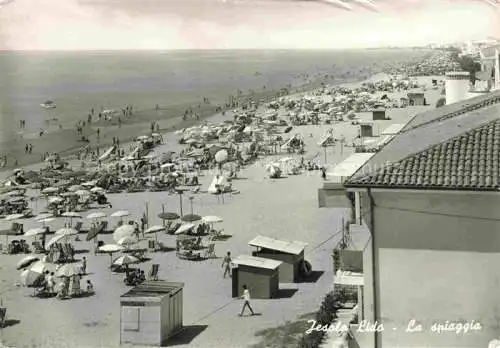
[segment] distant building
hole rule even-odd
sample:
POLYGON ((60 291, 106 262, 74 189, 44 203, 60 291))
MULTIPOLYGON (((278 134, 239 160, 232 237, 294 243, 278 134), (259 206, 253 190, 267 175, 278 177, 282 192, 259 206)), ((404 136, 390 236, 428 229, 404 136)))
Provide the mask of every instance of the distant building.
POLYGON ((360 245, 363 252, 363 287, 358 304, 363 307, 359 312, 359 322, 351 327, 352 347, 466 347, 487 347, 492 338, 498 337, 498 316, 500 285, 500 237, 500 194, 500 90, 478 97, 425 112, 416 116, 380 151, 368 159, 343 185, 345 189, 345 201, 340 201, 339 186, 325 186, 324 190, 334 189, 335 195, 324 194, 330 198, 323 201, 337 208, 351 203, 351 219, 349 227, 351 234, 363 233, 370 238, 366 246, 360 245), (444 330, 437 334, 437 328, 457 324, 468 325, 469 331, 461 334, 444 330), (361 320, 383 324, 383 331, 359 331, 361 320), (413 318, 412 329, 421 324, 422 330, 407 331, 407 327, 413 318))

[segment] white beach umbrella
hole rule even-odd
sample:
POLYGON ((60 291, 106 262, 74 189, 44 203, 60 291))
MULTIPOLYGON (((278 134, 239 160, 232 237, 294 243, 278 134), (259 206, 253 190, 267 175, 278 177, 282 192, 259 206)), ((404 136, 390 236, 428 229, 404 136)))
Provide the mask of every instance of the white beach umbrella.
POLYGON ((87 217, 87 219, 96 219, 103 218, 107 216, 107 214, 103 212, 96 212, 89 214, 87 217))
POLYGON ((139 242, 132 236, 125 236, 117 241, 117 244, 121 246, 128 247, 132 245, 136 244, 139 242))
POLYGON ((24 235, 25 236, 34 236, 42 234, 44 234, 46 230, 45 228, 40 228, 40 227, 38 228, 33 228, 27 231, 24 235))
POLYGON ((105 190, 103 188, 99 187, 94 187, 89 191, 95 193, 99 192, 103 193, 101 192, 105 192, 105 190))
POLYGON ((62 213, 63 218, 64 217, 77 218, 81 218, 82 216, 77 212, 66 212, 62 213))
POLYGON ((34 218, 36 222, 37 221, 38 221, 50 218, 54 217, 53 216, 53 214, 49 213, 43 213, 38 215, 34 218))
POLYGON ((34 272, 36 272, 42 274, 46 271, 55 271, 56 267, 56 265, 47 262, 41 261, 35 261, 37 262, 33 263, 29 269, 34 272))
POLYGON ((41 284, 43 276, 43 274, 38 272, 32 271, 31 269, 27 269, 22 271, 20 275, 21 283, 25 286, 30 287, 39 284, 41 284))
POLYGON ((35 221, 41 223, 44 225, 49 222, 51 222, 55 220, 55 218, 44 218, 46 219, 42 219, 35 221))
POLYGON ((115 265, 121 266, 140 262, 140 261, 138 258, 131 255, 123 255, 119 257, 112 263, 115 265))
POLYGON ((16 268, 18 270, 25 268, 29 266, 35 262, 39 260, 39 258, 33 255, 30 255, 25 257, 17 263, 16 268))
POLYGON ((224 150, 219 150, 215 155, 215 161, 219 163, 221 163, 225 162, 228 158, 228 154, 227 150, 223 149, 224 150))
POLYGON ((6 221, 12 221, 20 219, 24 217, 24 214, 9 214, 11 215, 7 215, 4 219, 6 221))
POLYGON ((48 202, 50 203, 48 204, 59 203, 64 201, 64 199, 60 197, 55 196, 50 198, 49 198, 48 202))
POLYGON ((146 235, 147 234, 152 233, 156 233, 162 231, 163 231, 167 228, 163 226, 155 225, 145 230, 146 235))
POLYGON ((85 196, 90 195, 90 191, 86 190, 79 190, 74 192, 76 193, 76 194, 80 196, 85 196))
POLYGON ((125 237, 132 236, 134 236, 133 235, 135 231, 135 227, 131 225, 123 225, 119 227, 113 232, 113 239, 117 242, 123 238, 125 237))
POLYGON ((75 192, 80 190, 84 190, 84 187, 81 185, 73 185, 68 188, 68 191, 75 192))
POLYGON ((69 197, 76 196, 78 195, 74 192, 64 192, 60 194, 58 194, 62 197, 69 197))
POLYGON ((78 231, 72 228, 60 228, 54 233, 57 235, 70 236, 77 235, 78 233, 78 231))
POLYGON ((45 248, 47 250, 49 250, 52 245, 59 242, 64 238, 68 236, 62 235, 55 235, 46 243, 45 248))
POLYGON ((59 191, 59 189, 54 187, 50 187, 43 189, 41 192, 41 193, 46 194, 50 194, 55 193, 59 191))
POLYGON ((97 181, 95 180, 87 182, 81 184, 82 186, 89 187, 94 187, 97 183, 97 181))
POLYGON ((80 264, 70 263, 62 265, 59 269, 56 270, 55 275, 57 277, 71 277, 75 275, 79 275, 83 274, 80 264))
POLYGON ((186 223, 182 225, 175 231, 175 234, 181 234, 188 231, 196 226, 195 224, 191 223, 186 223))
POLYGON ((223 222, 223 219, 217 216, 205 216, 202 218, 202 222, 209 223, 216 223, 223 222))
POLYGON ((126 210, 119 210, 121 211, 117 211, 111 214, 111 217, 125 217, 130 215, 130 212, 126 210))
POLYGON ((99 251, 107 253, 113 253, 121 251, 124 249, 123 246, 115 244, 107 244, 100 247, 99 246, 99 251))

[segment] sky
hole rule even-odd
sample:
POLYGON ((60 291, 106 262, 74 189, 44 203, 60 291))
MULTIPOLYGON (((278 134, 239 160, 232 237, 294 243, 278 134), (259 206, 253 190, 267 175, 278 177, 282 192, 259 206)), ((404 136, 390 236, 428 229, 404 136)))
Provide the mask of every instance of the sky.
POLYGON ((417 46, 432 43, 446 43, 500 36, 500 11, 479 0, 375 0, 381 9, 375 12, 354 3, 355 11, 348 11, 332 6, 313 1, 281 0, 0 0, 0 50, 113 50, 228 49, 330 49, 393 46, 417 46))

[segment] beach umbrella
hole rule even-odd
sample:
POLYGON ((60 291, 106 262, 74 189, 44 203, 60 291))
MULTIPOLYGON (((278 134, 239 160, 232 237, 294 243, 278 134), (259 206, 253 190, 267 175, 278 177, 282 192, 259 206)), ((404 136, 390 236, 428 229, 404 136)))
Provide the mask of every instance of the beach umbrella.
POLYGON ((25 201, 25 197, 18 196, 16 197, 12 197, 6 202, 11 203, 13 204, 14 203, 25 201))
POLYGON ((204 216, 202 219, 203 222, 208 223, 218 223, 223 221, 223 219, 219 217, 215 216, 204 216))
POLYGON ((6 221, 12 221, 20 219, 24 217, 24 214, 9 214, 11 215, 7 215, 4 219, 6 221))
POLYGON ((111 217, 121 217, 119 218, 125 217, 130 215, 130 212, 126 210, 119 210, 121 211, 117 211, 111 214, 111 217))
POLYGON ((84 190, 84 187, 81 185, 73 185, 68 188, 68 191, 75 192, 80 190, 84 190))
POLYGON ((136 244, 139 242, 132 236, 126 236, 117 241, 117 244, 126 248, 136 244))
POLYGON ((181 220, 185 222, 192 222, 201 220, 201 216, 194 214, 187 214, 182 217, 181 220))
POLYGON ((18 270, 25 268, 29 266, 35 262, 39 260, 39 258, 35 256, 31 255, 25 257, 17 263, 16 268, 18 270))
POLYGON ((113 264, 119 266, 121 266, 136 263, 140 262, 140 261, 137 257, 130 255, 123 255, 114 260, 113 264))
POLYGON ((49 213, 43 213, 38 215, 34 218, 36 222, 37 221, 38 221, 50 218, 54 217, 53 216, 53 214, 49 213))
POLYGON ((117 242, 124 237, 133 236, 133 235, 135 231, 135 227, 131 225, 123 225, 119 227, 113 232, 113 239, 117 242))
POLYGON ((42 219, 35 221, 41 223, 43 224, 44 227, 46 223, 51 222, 55 220, 54 218, 44 218, 46 219, 42 219))
POLYGON ((46 230, 45 228, 40 228, 41 227, 37 228, 33 228, 27 231, 24 235, 25 236, 34 236, 38 235, 43 234, 47 231, 46 230))
POLYGON ((51 271, 55 271, 56 267, 55 265, 44 261, 36 261, 36 262, 32 264, 32 265, 29 269, 34 272, 41 274, 42 274, 46 271, 53 272, 51 271))
POLYGON ((147 229, 145 231, 146 234, 153 233, 155 234, 155 239, 157 242, 157 232, 163 231, 166 230, 166 227, 157 225, 150 227, 147 229))
POLYGON ((106 253, 108 253, 110 257, 110 267, 112 264, 112 257, 113 253, 119 252, 119 251, 123 250, 123 247, 119 245, 113 244, 108 244, 101 246, 99 249, 99 251, 106 253))
POLYGON ((77 218, 82 218, 82 217, 79 213, 75 212, 66 212, 62 213, 63 218, 64 217, 77 218))
POLYGON ((52 197, 48 199, 49 204, 51 204, 56 203, 56 204, 64 201, 64 199, 60 197, 52 197))
POLYGON ((50 194, 55 193, 59 191, 59 189, 54 187, 50 187, 43 189, 41 192, 41 193, 46 194, 50 194))
POLYGON ((90 191, 86 190, 78 190, 74 192, 76 193, 75 194, 79 195, 80 196, 85 196, 90 195, 90 191))
POLYGON ((218 163, 222 163, 228 160, 228 154, 227 150, 224 149, 219 151, 215 154, 215 161, 218 163))
POLYGON ((20 277, 22 284, 27 287, 35 287, 35 288, 41 285, 44 278, 42 273, 38 273, 29 269, 21 272, 20 277))
POLYGON ((106 213, 102 212, 95 212, 90 214, 85 218, 90 219, 96 219, 103 218, 107 216, 106 213))
POLYGON ((49 250, 52 245, 59 242, 64 238, 67 236, 63 235, 55 235, 46 243, 45 248, 47 250, 49 250))
POLYGON ((79 234, 78 233, 78 231, 72 228, 60 228, 62 229, 58 229, 55 233, 57 235, 70 236, 79 234))
POLYGON ((178 214, 171 212, 163 212, 159 214, 158 213, 158 217, 163 220, 174 220, 179 219, 180 216, 178 214))
POLYGON ((63 193, 59 195, 62 197, 68 197, 74 196, 78 195, 74 192, 63 192, 63 193))
POLYGON ((81 184, 82 186, 89 187, 93 187, 97 184, 97 180, 93 180, 91 181, 85 182, 81 184))
POLYGON ((195 227, 196 225, 192 223, 186 223, 182 225, 175 231, 175 234, 181 234, 186 232, 195 227))
POLYGON ((99 187, 95 186, 97 187, 93 187, 90 191, 90 192, 95 193, 99 192, 101 193, 106 191, 103 188, 99 187))
POLYGON ((55 275, 55 276, 60 278, 63 277, 71 277, 75 275, 80 275, 82 274, 82 270, 80 264, 70 263, 62 265, 59 269, 56 270, 55 275))
POLYGON ((12 191, 5 193, 5 195, 11 197, 16 196, 20 196, 24 195, 24 191, 20 190, 12 190, 12 191))

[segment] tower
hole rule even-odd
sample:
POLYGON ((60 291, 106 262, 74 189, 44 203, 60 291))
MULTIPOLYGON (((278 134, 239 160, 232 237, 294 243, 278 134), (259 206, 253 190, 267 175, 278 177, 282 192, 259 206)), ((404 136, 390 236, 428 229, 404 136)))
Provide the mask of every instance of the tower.
POLYGON ((494 69, 495 73, 494 78, 494 84, 493 89, 496 90, 500 89, 500 54, 498 50, 499 49, 495 49, 495 60, 494 69))
POLYGON ((468 94, 470 87, 470 73, 463 71, 458 71, 454 72, 447 72, 446 75, 445 87, 446 99, 446 103, 447 105, 468 99, 468 94))

